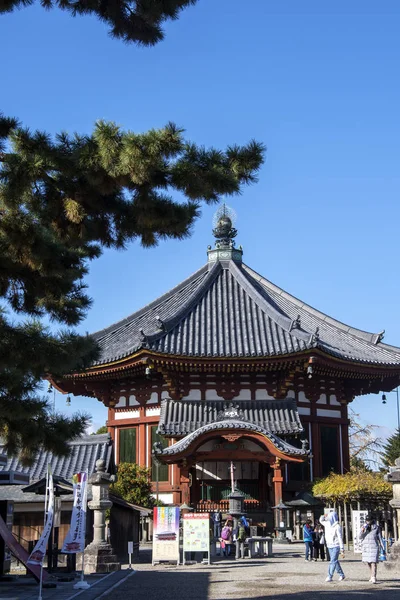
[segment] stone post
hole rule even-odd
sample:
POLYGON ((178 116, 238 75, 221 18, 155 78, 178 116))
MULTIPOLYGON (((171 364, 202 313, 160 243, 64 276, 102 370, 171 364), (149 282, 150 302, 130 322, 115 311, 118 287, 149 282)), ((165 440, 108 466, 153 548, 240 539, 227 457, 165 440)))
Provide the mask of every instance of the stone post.
POLYGON ((84 570, 86 574, 95 573, 106 573, 119 570, 121 566, 117 559, 112 547, 108 542, 106 538, 106 510, 112 508, 112 503, 109 498, 109 485, 115 481, 115 477, 105 472, 105 461, 100 459, 96 461, 96 472, 92 474, 89 479, 89 483, 92 487, 92 500, 88 503, 88 507, 94 511, 94 534, 92 543, 87 546, 85 550, 85 566, 84 570))
MULTIPOLYGON (((395 460, 395 467, 389 467, 389 473, 385 475, 385 480, 393 485, 393 499, 389 502, 393 509, 395 509, 397 516, 396 521, 397 527, 399 527, 400 519, 400 457, 395 460)), ((398 541, 392 545, 390 554, 387 561, 383 564, 389 568, 395 566, 398 568, 400 565, 400 545, 399 536, 397 535, 398 541)))

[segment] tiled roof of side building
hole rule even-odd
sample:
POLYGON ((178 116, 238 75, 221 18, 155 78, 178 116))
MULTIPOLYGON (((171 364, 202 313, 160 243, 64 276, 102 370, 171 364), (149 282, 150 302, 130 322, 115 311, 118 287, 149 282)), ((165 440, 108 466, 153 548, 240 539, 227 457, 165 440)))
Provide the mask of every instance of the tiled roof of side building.
POLYGON ((295 298, 259 275, 246 265, 238 265, 232 260, 207 265, 162 297, 120 322, 94 334, 100 345, 101 355, 98 365, 119 360, 132 354, 143 347, 159 353, 191 357, 268 357, 299 353, 310 348, 319 348, 329 354, 346 360, 373 364, 400 365, 400 349, 382 344, 380 335, 365 332, 343 324, 295 298))
MULTIPOLYGON (((8 458, 6 464, 0 466, 0 471, 12 471, 29 474, 31 481, 36 481, 41 479, 46 476, 47 469, 47 465, 50 464, 54 475, 57 475, 66 479, 70 479, 74 474, 87 471, 90 476, 95 470, 96 461, 100 459, 104 459, 106 470, 113 469, 113 448, 111 438, 108 434, 100 434, 96 435, 86 435, 79 438, 69 444, 71 448, 71 453, 67 456, 63 457, 54 455, 50 452, 43 450, 39 450, 35 460, 31 467, 24 467, 20 462, 17 456, 8 458)), ((0 445, 0 453, 2 448, 0 445)))

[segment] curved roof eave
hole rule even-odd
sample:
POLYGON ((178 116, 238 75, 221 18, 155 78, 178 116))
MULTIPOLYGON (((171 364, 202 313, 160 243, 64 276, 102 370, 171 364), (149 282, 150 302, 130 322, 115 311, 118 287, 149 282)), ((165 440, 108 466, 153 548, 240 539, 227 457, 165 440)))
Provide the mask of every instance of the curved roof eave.
POLYGON ((221 431, 231 430, 245 434, 246 432, 258 434, 267 438, 280 453, 289 457, 304 458, 308 457, 311 452, 293 446, 276 435, 268 431, 264 428, 256 424, 240 420, 224 420, 207 424, 199 428, 194 432, 189 434, 174 444, 165 448, 160 452, 156 452, 156 456, 171 456, 179 454, 189 449, 195 442, 208 433, 213 432, 217 433, 221 431))

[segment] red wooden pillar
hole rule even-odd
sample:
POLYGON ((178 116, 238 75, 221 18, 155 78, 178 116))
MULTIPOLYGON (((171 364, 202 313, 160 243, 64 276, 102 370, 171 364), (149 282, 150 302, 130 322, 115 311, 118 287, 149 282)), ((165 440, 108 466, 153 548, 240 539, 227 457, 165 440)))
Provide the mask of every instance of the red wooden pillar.
POLYGON ((190 504, 190 478, 189 474, 190 466, 180 466, 180 477, 181 495, 182 503, 190 504))
POLYGON ((283 477, 282 473, 281 460, 280 458, 276 458, 276 459, 272 466, 273 468, 273 479, 272 479, 274 486, 274 501, 276 507, 282 499, 283 487, 283 477))
POLYGON ((146 465, 146 425, 143 423, 139 424, 137 431, 138 433, 138 458, 137 462, 140 466, 145 467, 146 465))

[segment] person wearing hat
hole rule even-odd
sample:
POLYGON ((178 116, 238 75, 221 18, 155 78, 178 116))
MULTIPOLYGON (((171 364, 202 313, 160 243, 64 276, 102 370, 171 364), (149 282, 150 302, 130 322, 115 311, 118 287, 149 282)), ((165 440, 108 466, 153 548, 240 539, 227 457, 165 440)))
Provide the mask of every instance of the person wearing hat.
POLYGON ((359 536, 362 546, 362 561, 368 564, 370 571, 370 583, 376 584, 377 580, 377 565, 379 558, 380 548, 385 553, 385 549, 380 528, 376 523, 372 516, 373 515, 367 515, 365 519, 365 523, 360 532, 359 536))
POLYGON ((336 511, 332 511, 334 512, 326 513, 320 517, 320 522, 325 530, 325 538, 330 558, 330 561, 328 569, 328 575, 325 581, 330 582, 332 581, 335 571, 337 571, 339 575, 339 581, 342 581, 346 578, 338 558, 340 553, 344 559, 344 547, 341 528, 336 511))

